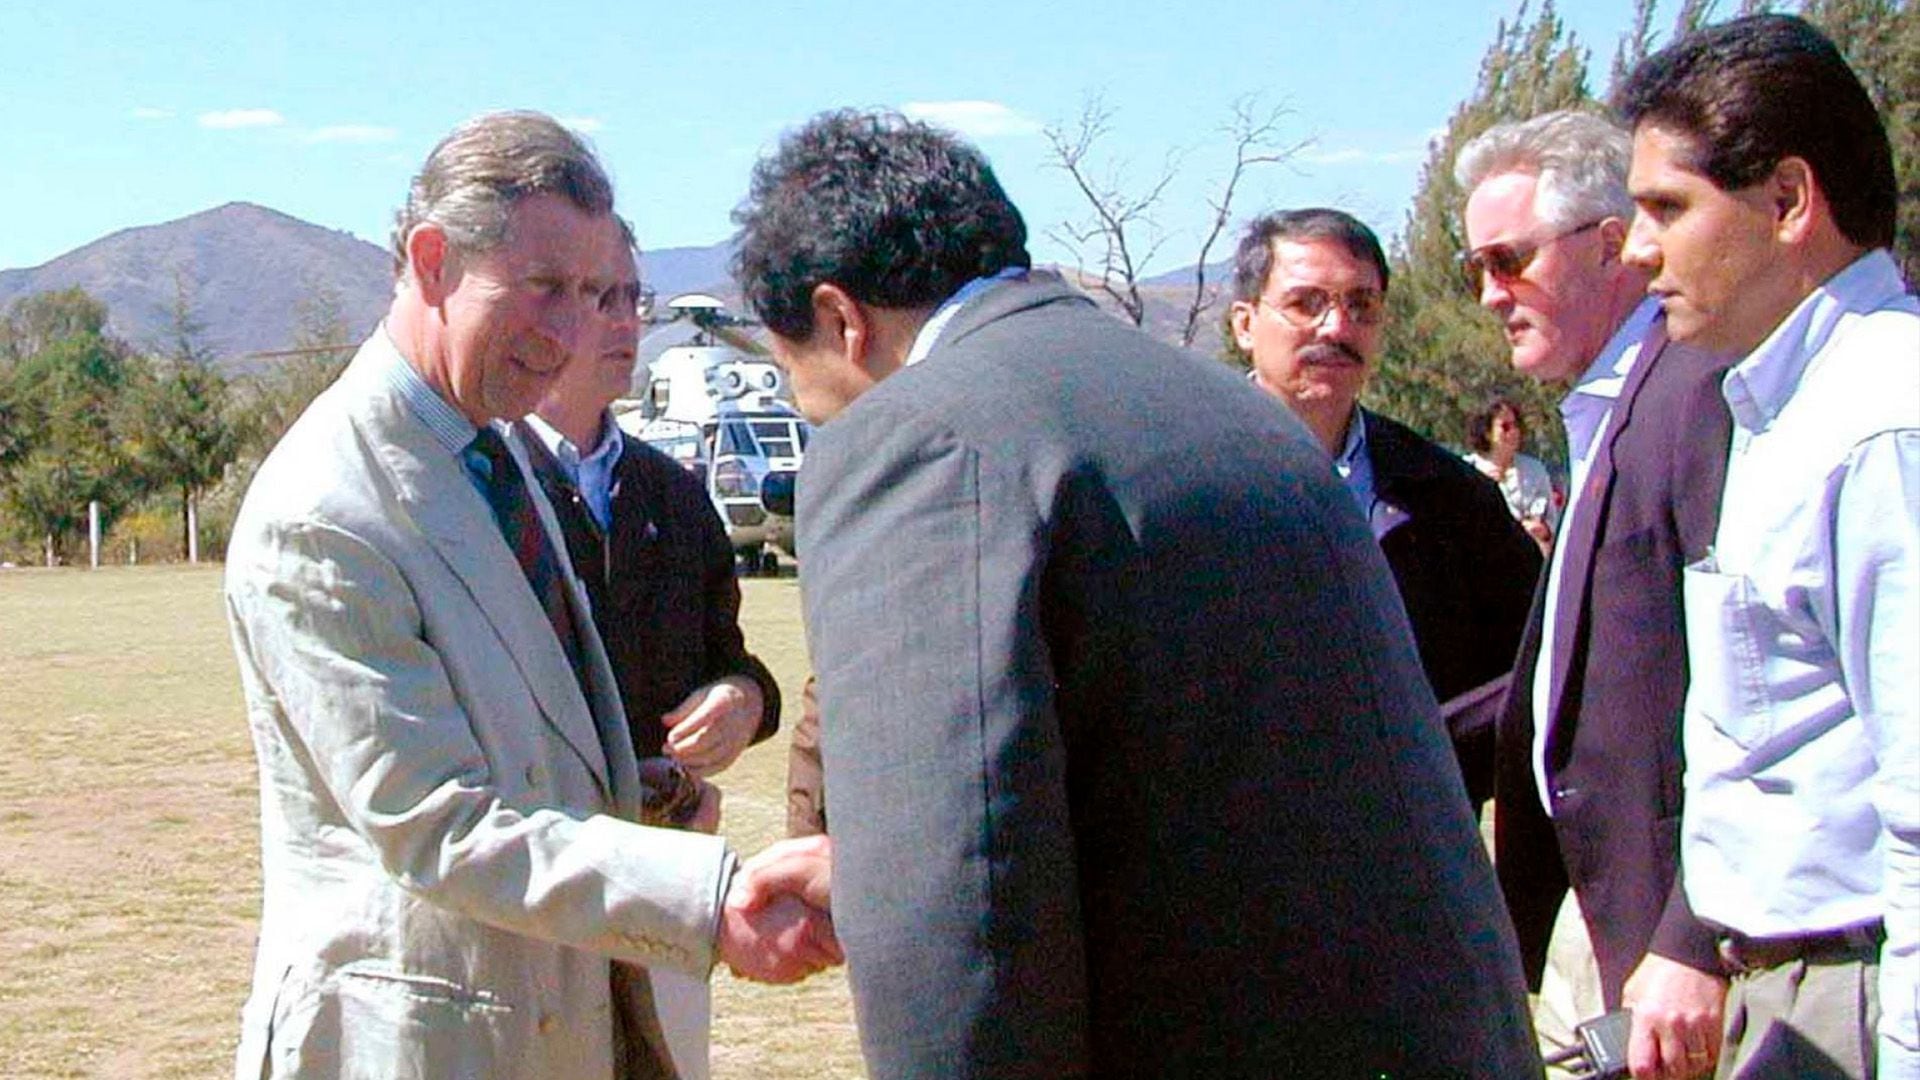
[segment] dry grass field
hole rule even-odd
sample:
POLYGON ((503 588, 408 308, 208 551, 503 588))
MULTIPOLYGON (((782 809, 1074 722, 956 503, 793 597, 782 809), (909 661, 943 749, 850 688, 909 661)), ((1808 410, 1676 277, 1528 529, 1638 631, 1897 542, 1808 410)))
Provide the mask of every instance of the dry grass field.
MULTIPOLYGON (((219 596, 220 568, 157 567, 102 570, 0 570, 0 1076, 12 1080, 59 1077, 212 1077, 230 1074, 239 1010, 248 984, 258 900, 256 780, 219 596)), ((713 1059, 715 1077, 819 1080, 862 1076, 845 982, 837 971, 794 988, 762 988, 733 980, 717 973, 713 1059)), ((751 853, 779 835, 784 823, 785 731, 719 778, 727 794, 725 831, 739 850, 751 853)), ((805 672, 796 583, 789 579, 744 581, 747 639, 795 700, 805 672)))

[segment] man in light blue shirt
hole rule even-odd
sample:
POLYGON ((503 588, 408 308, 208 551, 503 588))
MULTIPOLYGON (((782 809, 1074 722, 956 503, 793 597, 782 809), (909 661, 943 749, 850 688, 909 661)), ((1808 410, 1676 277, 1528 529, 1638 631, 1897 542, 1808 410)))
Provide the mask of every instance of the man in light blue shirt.
POLYGON ((1742 356, 1723 383, 1735 425, 1714 552, 1686 570, 1686 609, 1692 673, 1683 726, 1688 773, 1681 856, 1686 889, 1697 913, 1724 928, 1723 953, 1737 973, 1729 1003, 1721 1076, 1920 1076, 1920 524, 1920 311, 1887 251, 1894 235, 1896 191, 1887 136, 1869 98, 1834 46, 1801 19, 1759 15, 1708 29, 1645 61, 1619 93, 1618 108, 1636 132, 1629 185, 1638 209, 1626 256, 1649 271, 1673 338, 1742 356))

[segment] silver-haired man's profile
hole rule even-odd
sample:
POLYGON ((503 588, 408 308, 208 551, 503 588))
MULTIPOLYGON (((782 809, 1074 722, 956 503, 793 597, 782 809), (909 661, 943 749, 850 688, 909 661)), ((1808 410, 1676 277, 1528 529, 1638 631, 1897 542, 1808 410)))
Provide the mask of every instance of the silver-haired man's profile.
POLYGON ((544 500, 497 425, 526 413, 563 367, 597 346, 626 294, 609 275, 623 240, 605 173, 579 137, 539 113, 484 115, 454 130, 429 155, 393 234, 397 283, 390 311, 337 382, 312 404, 262 466, 236 520, 225 592, 261 777, 264 898, 253 992, 244 1010, 237 1076, 444 1078, 671 1077, 692 1072, 658 1026, 646 970, 659 966, 703 976, 718 958, 754 979, 795 980, 839 958, 825 919, 825 843, 780 846, 740 864, 719 837, 642 825, 651 807, 607 661, 544 500))

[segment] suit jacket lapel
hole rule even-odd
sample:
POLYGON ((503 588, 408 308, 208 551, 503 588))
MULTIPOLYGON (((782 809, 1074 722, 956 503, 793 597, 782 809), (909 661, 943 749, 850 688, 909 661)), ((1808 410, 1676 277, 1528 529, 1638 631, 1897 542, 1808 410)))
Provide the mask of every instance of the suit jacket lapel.
POLYGON ((1366 455, 1372 468, 1375 505, 1369 512, 1369 523, 1377 542, 1383 542, 1392 531, 1412 521, 1409 494, 1431 478, 1431 470, 1423 468, 1424 459, 1409 452, 1398 431, 1369 410, 1359 409, 1366 427, 1366 455))
POLYGON ((1592 586, 1591 577, 1600 522, 1605 516, 1614 478, 1613 447, 1631 420, 1633 402, 1665 347, 1665 334, 1657 331, 1642 345, 1642 353, 1626 380, 1600 435, 1572 519, 1560 541, 1568 545, 1556 597, 1555 624, 1550 656, 1551 715, 1535 721, 1549 723, 1547 757, 1550 764, 1557 758, 1558 748, 1570 734, 1561 723, 1571 667, 1577 640, 1587 636, 1583 623, 1584 611, 1592 586))
POLYGON ((464 586, 519 668, 545 719, 590 769, 604 796, 609 798, 607 764, 589 714, 581 708, 571 665, 482 497, 468 481, 459 464, 391 391, 372 378, 370 392, 363 396, 356 423, 364 424, 403 510, 418 524, 434 549, 464 586))
POLYGON ((556 514, 528 460, 528 445, 539 441, 525 433, 506 441, 527 475, 530 494, 561 566, 576 634, 586 665, 588 705, 606 766, 605 777, 610 787, 611 801, 620 815, 637 821, 644 793, 627 718, 610 662, 592 616, 591 600, 575 569, 556 514))

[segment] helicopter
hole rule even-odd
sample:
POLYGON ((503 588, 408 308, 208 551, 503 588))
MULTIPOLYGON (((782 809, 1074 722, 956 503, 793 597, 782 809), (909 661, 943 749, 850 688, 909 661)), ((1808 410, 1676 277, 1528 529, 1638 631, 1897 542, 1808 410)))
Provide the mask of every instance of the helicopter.
POLYGON ((641 397, 614 402, 615 421, 625 430, 663 452, 701 479, 727 530, 741 572, 777 575, 780 549, 793 558, 792 486, 813 429, 783 396, 785 378, 761 345, 741 329, 755 324, 726 312, 722 300, 704 293, 688 293, 671 298, 661 316, 648 315, 646 325, 656 327, 684 321, 696 329, 690 341, 668 348, 649 365, 641 397))

